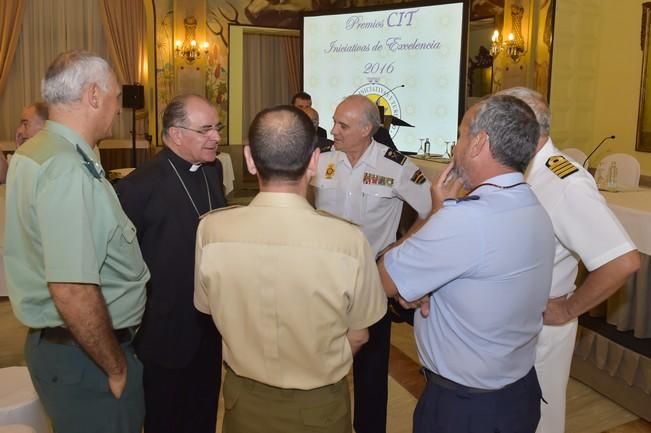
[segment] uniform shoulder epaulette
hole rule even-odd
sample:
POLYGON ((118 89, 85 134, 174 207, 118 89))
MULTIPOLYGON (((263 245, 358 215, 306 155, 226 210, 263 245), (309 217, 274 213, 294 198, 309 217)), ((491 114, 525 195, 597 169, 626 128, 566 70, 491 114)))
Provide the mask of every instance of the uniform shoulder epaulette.
POLYGON ((562 155, 556 155, 549 157, 545 164, 555 175, 562 179, 563 179, 579 171, 579 169, 562 155))
POLYGON ((345 222, 354 226, 358 226, 358 224, 346 219, 321 209, 316 209, 316 211, 319 215, 329 217, 345 222))
POLYGON ((384 157, 401 165, 404 165, 407 159, 407 157, 399 152, 395 150, 389 148, 386 152, 384 156, 384 157))
POLYGON ((240 207, 244 207, 240 205, 230 205, 232 206, 228 206, 215 209, 212 210, 207 212, 200 216, 200 219, 202 219, 207 216, 215 213, 240 207))

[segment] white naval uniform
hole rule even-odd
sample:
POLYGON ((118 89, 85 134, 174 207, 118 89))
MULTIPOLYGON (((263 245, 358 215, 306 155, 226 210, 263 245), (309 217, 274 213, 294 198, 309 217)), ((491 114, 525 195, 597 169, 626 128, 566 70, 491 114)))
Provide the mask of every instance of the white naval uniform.
MULTIPOLYGON (((556 242, 555 255, 550 298, 568 296, 574 291, 579 259, 590 272, 636 248, 623 227, 607 206, 604 198, 599 192, 592 176, 578 164, 570 160, 549 139, 531 161, 525 177, 552 220, 556 242)), ((563 433, 565 428, 565 398, 578 321, 575 319, 562 326, 544 326, 538 338, 536 358, 536 368, 544 397, 548 404, 541 404, 541 419, 537 433, 563 433)))
POLYGON ((401 215, 403 201, 407 202, 423 219, 429 216, 432 205, 431 200, 430 183, 416 166, 403 155, 373 140, 357 163, 353 168, 345 153, 333 149, 321 153, 316 174, 310 183, 316 188, 315 199, 316 208, 324 210, 360 225, 376 254, 394 241, 401 215))

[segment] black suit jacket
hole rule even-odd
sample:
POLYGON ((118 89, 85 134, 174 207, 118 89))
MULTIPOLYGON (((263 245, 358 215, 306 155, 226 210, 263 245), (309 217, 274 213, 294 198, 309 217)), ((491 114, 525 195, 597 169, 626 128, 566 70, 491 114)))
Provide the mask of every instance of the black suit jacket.
POLYGON ((146 362, 154 362, 168 368, 181 368, 188 364, 198 349, 201 338, 208 333, 220 344, 219 335, 210 316, 198 312, 193 306, 195 239, 199 218, 179 179, 170 165, 171 160, 186 185, 200 213, 208 211, 208 193, 202 171, 206 174, 213 209, 225 206, 222 183, 222 168, 219 161, 204 166, 194 173, 188 171, 190 164, 180 158, 166 147, 151 160, 117 183, 116 189, 125 212, 137 228, 137 234, 144 259, 151 271, 151 278, 147 286, 147 299, 144 317, 135 341, 137 355, 146 362))

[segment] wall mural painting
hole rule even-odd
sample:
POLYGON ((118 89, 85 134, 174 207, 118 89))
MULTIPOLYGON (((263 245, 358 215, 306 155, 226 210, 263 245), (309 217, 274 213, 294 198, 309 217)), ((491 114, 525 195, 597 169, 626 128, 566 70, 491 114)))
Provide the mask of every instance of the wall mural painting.
MULTIPOLYGON (((167 104, 175 96, 174 81, 175 83, 174 64, 173 6, 171 0, 156 0, 155 4, 156 18, 156 74, 158 119, 162 119, 162 113, 167 104)), ((163 144, 157 140, 158 144, 163 144)))
MULTIPOLYGON (((227 97, 228 87, 227 75, 228 51, 228 29, 230 24, 247 24, 248 20, 241 10, 240 2, 208 0, 207 4, 206 33, 210 48, 207 64, 206 75, 206 97, 216 105, 221 123, 228 125, 227 115, 228 103, 227 97)), ((221 137, 227 137, 228 131, 224 130, 221 137)))
POLYGON ((537 45, 535 64, 535 80, 534 89, 549 99, 550 65, 552 52, 553 26, 554 13, 555 9, 554 0, 543 0, 540 6, 539 15, 541 19, 538 33, 535 37, 535 42, 537 45), (544 16, 544 22, 542 19, 544 16))
MULTIPOLYGON (((206 65, 206 82, 205 95, 218 109, 221 122, 227 124, 228 93, 228 24, 236 24, 283 28, 300 28, 300 17, 303 12, 318 10, 373 6, 409 2, 410 0, 401 1, 391 0, 287 0, 280 2, 273 0, 206 0, 206 35, 210 48, 206 65)), ((174 13, 172 0, 155 0, 157 14, 156 19, 156 41, 158 101, 159 120, 165 106, 175 94, 174 29, 174 13)), ((504 0, 472 0, 471 10, 473 15, 489 14, 495 16, 497 10, 504 10, 504 0)), ((222 137, 227 137, 227 131, 223 132, 222 137)))

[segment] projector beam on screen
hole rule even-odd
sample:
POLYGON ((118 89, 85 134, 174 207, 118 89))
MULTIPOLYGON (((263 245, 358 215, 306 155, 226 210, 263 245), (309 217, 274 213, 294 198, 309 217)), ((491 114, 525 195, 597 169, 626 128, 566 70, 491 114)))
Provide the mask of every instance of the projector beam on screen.
POLYGON ((303 18, 303 87, 312 97, 314 107, 319 111, 322 127, 329 131, 332 127, 332 115, 337 105, 345 97, 352 94, 363 94, 383 108, 385 115, 398 118, 415 127, 390 125, 389 131, 399 150, 416 152, 424 139, 428 137, 432 145, 432 153, 444 153, 446 141, 456 141, 458 123, 460 118, 465 85, 467 1, 445 1, 435 5, 391 5, 392 9, 376 10, 357 10, 334 14, 311 14, 303 18))

